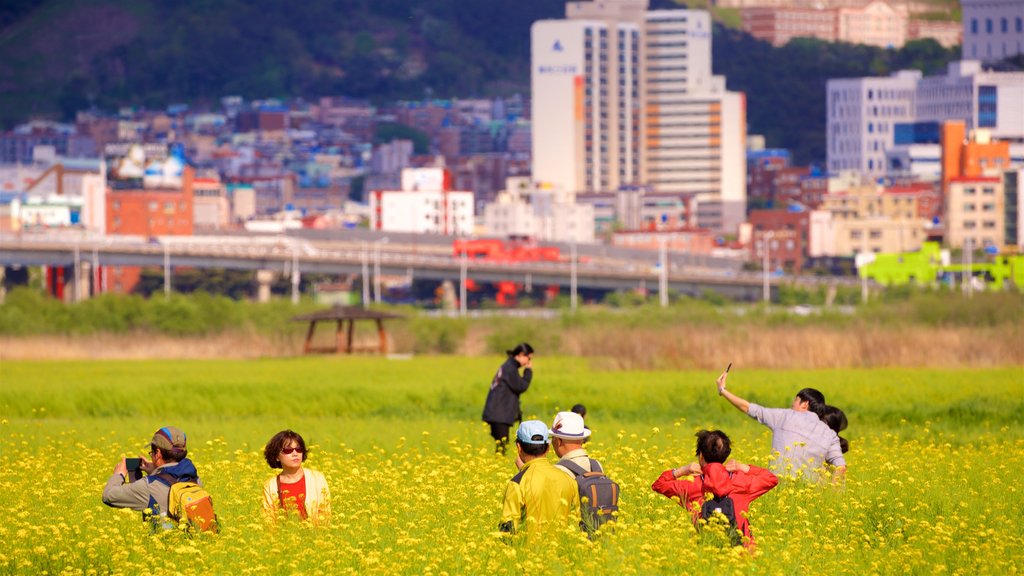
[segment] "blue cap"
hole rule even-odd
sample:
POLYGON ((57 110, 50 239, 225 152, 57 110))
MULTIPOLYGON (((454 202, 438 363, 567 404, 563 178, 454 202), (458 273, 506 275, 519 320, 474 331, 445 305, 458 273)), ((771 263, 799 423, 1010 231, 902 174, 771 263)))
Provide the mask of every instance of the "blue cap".
POLYGON ((538 445, 549 443, 549 430, 546 424, 538 420, 523 421, 519 426, 517 433, 517 439, 520 443, 538 445))

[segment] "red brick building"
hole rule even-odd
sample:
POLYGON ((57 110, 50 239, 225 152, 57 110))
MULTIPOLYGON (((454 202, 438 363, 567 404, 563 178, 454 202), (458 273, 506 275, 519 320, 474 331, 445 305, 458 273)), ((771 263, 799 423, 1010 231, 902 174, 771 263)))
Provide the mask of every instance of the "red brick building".
MULTIPOLYGON (((190 167, 184 167, 181 188, 165 189, 142 188, 126 189, 108 188, 106 197, 107 233, 113 235, 136 235, 148 238, 170 235, 193 235, 193 190, 194 170, 190 167)), ((114 267, 110 268, 109 285, 111 290, 120 293, 131 293, 140 278, 140 267, 114 267)))
POLYGON ((752 259, 760 263, 763 258, 763 249, 765 241, 769 242, 770 269, 780 267, 793 272, 800 272, 808 256, 810 221, 810 211, 792 212, 785 210, 755 210, 750 213, 749 219, 752 229, 750 250, 752 259))

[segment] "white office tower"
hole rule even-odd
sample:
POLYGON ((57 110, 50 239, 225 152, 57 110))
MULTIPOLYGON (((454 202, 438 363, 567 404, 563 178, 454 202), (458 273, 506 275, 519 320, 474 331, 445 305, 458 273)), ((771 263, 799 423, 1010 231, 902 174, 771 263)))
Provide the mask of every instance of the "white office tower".
POLYGON ((829 173, 852 171, 873 176, 883 176, 887 170, 886 152, 894 146, 895 123, 913 123, 915 116, 915 99, 917 83, 922 75, 917 71, 900 71, 888 77, 829 80, 827 84, 827 164, 829 173))
POLYGON ((989 62, 998 61, 1024 52, 1024 0, 961 0, 963 32, 962 60, 974 59, 989 62))
POLYGON ((567 3, 567 19, 535 22, 532 32, 533 132, 533 178, 576 192, 612 192, 625 185, 650 185, 655 192, 685 194, 706 205, 717 206, 698 225, 716 228, 735 228, 743 219, 745 208, 745 101, 742 94, 726 92, 724 78, 711 75, 711 21, 708 12, 685 10, 647 11, 647 0, 605 0, 567 3))
POLYGON ((634 25, 608 26, 605 22, 592 21, 549 20, 535 22, 532 28, 532 72, 533 180, 551 182, 567 190, 610 190, 636 179, 639 171, 639 117, 637 61, 635 51, 639 43, 639 29, 634 25))

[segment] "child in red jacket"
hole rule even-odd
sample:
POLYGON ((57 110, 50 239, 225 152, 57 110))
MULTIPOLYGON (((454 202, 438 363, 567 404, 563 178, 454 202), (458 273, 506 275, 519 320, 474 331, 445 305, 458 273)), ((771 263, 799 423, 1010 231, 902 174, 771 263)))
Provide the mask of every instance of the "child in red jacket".
POLYGON ((744 536, 745 545, 752 546, 753 540, 746 514, 751 502, 777 485, 779 479, 769 470, 733 461, 725 462, 731 452, 730 440, 723 432, 702 430, 697 433, 697 445, 696 452, 699 461, 678 468, 665 471, 652 485, 652 490, 671 498, 678 498, 681 505, 692 511, 695 526, 702 516, 701 509, 705 501, 705 494, 709 493, 714 498, 728 497, 732 499, 737 530, 744 536), (681 476, 692 476, 692 478, 680 480, 681 476))

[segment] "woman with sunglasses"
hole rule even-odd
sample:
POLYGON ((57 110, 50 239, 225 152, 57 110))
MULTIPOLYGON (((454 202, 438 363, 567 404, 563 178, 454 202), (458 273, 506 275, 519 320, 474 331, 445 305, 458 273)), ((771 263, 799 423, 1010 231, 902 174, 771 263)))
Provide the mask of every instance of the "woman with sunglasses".
POLYGON ((270 517, 287 516, 294 514, 303 520, 310 519, 314 522, 321 522, 327 519, 330 513, 330 492, 324 475, 318 471, 303 468, 303 462, 308 458, 308 451, 302 436, 290 430, 285 430, 276 434, 267 444, 264 450, 265 459, 272 469, 281 469, 280 473, 266 482, 264 486, 264 509, 270 517))

